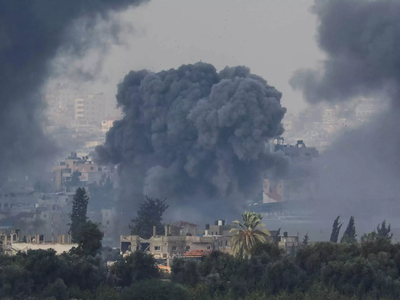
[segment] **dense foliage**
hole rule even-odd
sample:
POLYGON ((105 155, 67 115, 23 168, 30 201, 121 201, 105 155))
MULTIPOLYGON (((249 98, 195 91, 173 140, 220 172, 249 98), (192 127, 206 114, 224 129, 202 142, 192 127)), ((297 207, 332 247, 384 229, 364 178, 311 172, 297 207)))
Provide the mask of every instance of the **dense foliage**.
POLYGON ((51 298, 60 299, 180 299, 184 300, 223 299, 274 299, 278 300, 363 299, 397 299, 400 292, 400 245, 391 243, 389 238, 380 237, 372 241, 364 241, 360 243, 339 243, 323 242, 304 246, 293 256, 284 254, 274 243, 258 244, 252 249, 251 258, 235 257, 225 253, 214 252, 204 257, 201 261, 177 259, 173 261, 170 281, 161 280, 166 276, 159 273, 154 257, 141 252, 136 252, 124 257, 119 257, 115 263, 108 267, 100 256, 77 256, 73 252, 58 255, 53 251, 36 250, 11 256, 0 254, 0 299, 26 299, 27 295, 41 299, 51 298))
MULTIPOLYGON (((378 225, 376 231, 364 236, 360 242, 345 240, 341 243, 328 242, 310 243, 307 234, 297 253, 286 254, 273 242, 258 242, 253 245, 246 256, 240 255, 234 256, 220 252, 211 252, 200 260, 195 260, 175 258, 172 263, 171 274, 160 273, 156 261, 152 255, 137 251, 127 256, 115 256, 111 249, 105 249, 100 256, 101 235, 96 225, 89 221, 84 223, 85 242, 69 252, 59 255, 53 250, 35 250, 10 256, 0 253, 0 299, 62 299, 165 300, 171 299, 184 300, 368 300, 378 299, 393 300, 398 299, 400 294, 400 244, 391 243, 392 235, 386 221, 378 225), (105 263, 110 259, 114 261, 110 264, 105 263)), ((354 219, 349 222, 344 236, 356 237, 354 219)))
POLYGON ((102 245, 101 241, 104 235, 100 230, 97 224, 90 221, 86 221, 80 225, 79 229, 76 235, 76 243, 78 243, 78 248, 71 250, 76 254, 82 256, 86 256, 90 255, 94 256, 99 253, 100 248, 101 249, 102 245))

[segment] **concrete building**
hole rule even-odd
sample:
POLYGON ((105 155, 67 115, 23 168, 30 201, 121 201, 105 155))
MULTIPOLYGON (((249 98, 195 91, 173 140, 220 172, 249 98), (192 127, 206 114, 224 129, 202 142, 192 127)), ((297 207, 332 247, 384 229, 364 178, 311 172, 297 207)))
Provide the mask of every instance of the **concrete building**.
POLYGON ((19 231, 0 231, 0 238, 4 252, 10 255, 14 255, 19 252, 25 252, 29 250, 47 250, 51 249, 55 250, 57 254, 62 254, 63 252, 67 252, 73 248, 78 246, 78 244, 71 244, 71 235, 60 235, 56 236, 52 235, 48 241, 45 235, 41 234, 29 235, 21 237, 19 231))
POLYGON ((75 99, 75 120, 87 122, 91 123, 103 121, 105 114, 105 97, 103 93, 99 93, 97 94, 92 94, 85 97, 75 99))
POLYGON ((301 246, 298 235, 296 236, 289 236, 287 232, 284 232, 284 234, 278 236, 278 240, 277 240, 279 248, 284 250, 286 254, 294 254, 301 246))
MULTIPOLYGON (((219 251, 232 254, 230 245, 230 241, 233 235, 229 231, 234 227, 231 225, 226 225, 223 220, 219 220, 213 225, 207 224, 206 229, 204 234, 199 234, 195 236, 191 235, 173 235, 172 232, 180 232, 171 226, 165 225, 165 233, 163 236, 157 235, 155 227, 153 229, 153 236, 148 239, 141 238, 137 235, 124 236, 120 236, 120 253, 123 255, 128 255, 133 252, 139 250, 153 255, 155 259, 165 261, 168 267, 171 259, 175 257, 195 259, 199 259, 213 251, 219 251)), ((296 251, 301 247, 298 236, 290 236, 285 231, 282 236, 279 229, 274 231, 270 231, 271 235, 270 240, 271 243, 276 243, 280 249, 283 249, 285 253, 290 254, 296 251)))
POLYGON ((78 157, 76 153, 72 152, 70 156, 63 161, 59 162, 57 166, 52 166, 53 181, 56 188, 60 190, 65 186, 66 182, 70 181, 74 172, 79 172, 79 177, 80 181, 83 185, 96 182, 99 183, 105 173, 106 169, 97 165, 90 160, 88 156, 78 157))
POLYGON ((107 133, 113 125, 116 120, 117 119, 109 119, 107 120, 102 120, 101 125, 101 129, 103 133, 107 133))
POLYGON ((287 156, 296 161, 311 161, 312 158, 316 158, 319 154, 318 150, 314 147, 306 147, 306 146, 303 140, 298 140, 296 144, 297 145, 289 145, 284 143, 284 138, 280 137, 276 139, 275 140, 274 142, 275 146, 274 151, 281 151, 287 156))
POLYGON ((137 250, 141 250, 151 254, 157 259, 162 259, 167 260, 168 265, 169 260, 175 257, 184 257, 184 254, 191 251, 216 251, 216 250, 228 252, 230 251, 229 239, 232 237, 224 234, 229 234, 228 229, 222 222, 218 222, 215 226, 206 225, 206 229, 205 234, 199 234, 195 235, 197 231, 196 225, 186 222, 181 221, 176 223, 173 226, 165 225, 165 234, 162 236, 156 234, 155 226, 153 229, 153 236, 148 239, 144 239, 136 235, 124 236, 120 236, 120 248, 121 254, 125 254, 133 252, 137 250))
POLYGON ((67 84, 60 83, 51 88, 47 92, 45 96, 46 101, 48 105, 46 111, 49 121, 57 125, 68 125, 74 118, 74 103, 76 98, 80 97, 81 92, 74 89, 69 88, 67 84))

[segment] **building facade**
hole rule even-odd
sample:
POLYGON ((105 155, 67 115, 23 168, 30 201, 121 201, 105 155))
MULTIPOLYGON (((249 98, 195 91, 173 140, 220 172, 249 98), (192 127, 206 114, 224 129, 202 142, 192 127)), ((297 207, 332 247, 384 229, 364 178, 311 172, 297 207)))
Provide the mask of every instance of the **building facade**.
POLYGON ((92 123, 99 122, 103 120, 105 115, 105 97, 103 93, 99 93, 97 94, 92 94, 85 97, 75 99, 75 120, 92 123))

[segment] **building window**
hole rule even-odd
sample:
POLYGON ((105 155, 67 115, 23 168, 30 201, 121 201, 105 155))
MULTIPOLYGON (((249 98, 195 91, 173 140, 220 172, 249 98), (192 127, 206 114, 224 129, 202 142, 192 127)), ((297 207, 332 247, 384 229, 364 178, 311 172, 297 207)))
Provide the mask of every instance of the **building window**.
POLYGON ((189 251, 190 250, 190 246, 186 246, 186 251, 189 251))
POLYGON ((227 246, 228 245, 228 241, 225 241, 225 246, 227 246))
POLYGON ((211 246, 207 246, 207 250, 210 250, 211 248, 211 246))
POLYGON ((44 214, 44 218, 46 218, 46 214, 44 214))
POLYGON ((177 249, 177 247, 176 246, 172 246, 172 251, 176 251, 177 249))
POLYGON ((155 246, 154 249, 156 251, 160 251, 160 246, 155 246))
POLYGON ((94 167, 90 167, 90 170, 94 170, 94 167))

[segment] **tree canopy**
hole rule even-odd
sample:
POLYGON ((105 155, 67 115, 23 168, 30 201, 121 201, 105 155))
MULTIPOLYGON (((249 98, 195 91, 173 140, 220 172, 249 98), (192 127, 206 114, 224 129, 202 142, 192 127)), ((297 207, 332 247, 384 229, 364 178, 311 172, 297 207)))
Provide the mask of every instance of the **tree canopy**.
POLYGON ((356 232, 354 218, 355 217, 351 216, 347 227, 345 231, 341 240, 342 243, 353 243, 357 242, 356 235, 357 237, 356 232))
POLYGON ((251 256, 251 252, 253 247, 258 243, 266 243, 270 235, 269 231, 261 227, 266 226, 261 222, 262 218, 261 215, 253 212, 245 212, 242 214, 243 224, 236 220, 232 223, 237 227, 230 230, 234 235, 231 239, 230 244, 233 252, 236 256, 243 257, 251 256))
POLYGON ((152 198, 145 196, 145 200, 140 205, 136 218, 132 219, 132 225, 130 225, 131 233, 134 235, 138 235, 143 238, 147 239, 151 237, 153 233, 153 226, 156 226, 156 233, 160 235, 164 233, 164 227, 162 222, 162 218, 163 214, 169 206, 166 202, 166 199, 162 200, 156 198, 152 198))
POLYGON ((340 216, 338 216, 335 220, 332 227, 332 231, 330 239, 331 242, 336 243, 338 242, 339 236, 340 231, 343 224, 344 223, 339 222, 340 216))
POLYGON ((87 221, 80 225, 78 233, 76 237, 76 242, 78 243, 78 247, 71 252, 83 256, 87 256, 89 255, 94 256, 99 253, 102 246, 101 240, 103 239, 104 234, 100 231, 99 226, 91 221, 87 221))
POLYGON ((72 211, 69 215, 71 220, 70 227, 69 231, 72 237, 72 241, 76 243, 78 239, 80 228, 87 220, 87 208, 89 199, 84 188, 78 188, 75 193, 73 198, 72 207, 72 211))

